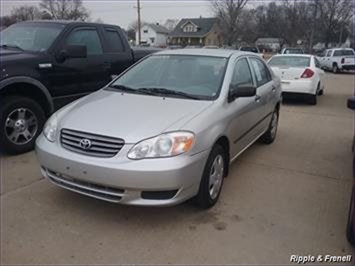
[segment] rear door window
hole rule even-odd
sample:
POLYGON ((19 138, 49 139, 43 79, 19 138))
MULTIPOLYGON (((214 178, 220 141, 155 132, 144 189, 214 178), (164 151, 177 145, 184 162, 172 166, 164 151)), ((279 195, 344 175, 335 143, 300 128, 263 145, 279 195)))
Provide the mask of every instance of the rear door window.
POLYGON ((257 87, 259 87, 267 83, 271 80, 271 75, 268 69, 264 63, 260 60, 256 58, 252 57, 254 58, 250 58, 251 65, 254 71, 255 78, 257 83, 257 87))
POLYGON ((108 46, 108 52, 122 52, 124 51, 124 47, 120 36, 117 30, 113 28, 105 28, 105 35, 107 40, 108 46))

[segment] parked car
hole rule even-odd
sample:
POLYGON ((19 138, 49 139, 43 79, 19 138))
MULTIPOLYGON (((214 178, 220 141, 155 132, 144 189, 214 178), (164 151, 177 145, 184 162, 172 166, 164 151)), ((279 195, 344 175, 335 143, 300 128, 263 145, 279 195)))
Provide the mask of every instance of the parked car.
POLYGON ((354 50, 350 48, 336 48, 332 49, 329 49, 325 51, 324 56, 319 57, 319 60, 322 68, 327 70, 331 70, 333 73, 337 73, 344 70, 354 70, 355 68, 354 50))
POLYGON ((286 54, 284 55, 276 55, 271 58, 268 63, 276 75, 281 78, 283 95, 286 97, 289 96, 303 97, 307 98, 308 102, 313 105, 317 105, 317 95, 324 95, 325 85, 325 79, 324 81, 325 73, 321 68, 318 59, 312 55, 298 55, 286 54))
MULTIPOLYGON (((354 213, 355 185, 355 156, 353 159, 353 178, 354 176, 352 187, 352 194, 351 196, 349 209, 347 226, 346 233, 348 241, 352 244, 354 244, 354 213)), ((351 98, 349 98, 348 101, 347 105, 349 109, 354 110, 355 110, 355 98, 353 97, 351 98)), ((355 145, 354 147, 355 141, 353 141, 353 152, 354 152, 355 145)))
POLYGON ((39 134, 47 117, 57 108, 72 100, 101 88, 111 81, 111 77, 116 76, 136 61, 156 50, 152 49, 141 50, 137 53, 131 49, 122 31, 118 26, 79 22, 44 21, 36 22, 23 22, 12 25, 1 32, 0 55, 1 64, 0 79, 0 95, 1 99, 0 112, 0 141, 1 149, 13 154, 22 153, 30 150, 34 147, 35 139, 39 134))
POLYGON ((264 58, 263 52, 262 54, 259 49, 257 48, 259 47, 251 46, 243 46, 239 48, 240 51, 251 52, 257 54, 262 58, 264 58))
POLYGON ((233 50, 211 49, 182 49, 159 52, 144 59, 101 90, 66 106, 51 117, 36 142, 36 153, 41 166, 42 174, 58 186, 86 195, 111 202, 124 204, 161 206, 174 205, 196 196, 197 201, 202 208, 214 206, 220 194, 224 177, 228 175, 229 164, 258 139, 268 144, 272 143, 276 138, 281 98, 280 79, 274 76, 265 62, 253 54, 233 50))
POLYGON ((281 54, 304 54, 304 50, 300 48, 293 48, 289 47, 287 48, 283 48, 280 53, 281 54))

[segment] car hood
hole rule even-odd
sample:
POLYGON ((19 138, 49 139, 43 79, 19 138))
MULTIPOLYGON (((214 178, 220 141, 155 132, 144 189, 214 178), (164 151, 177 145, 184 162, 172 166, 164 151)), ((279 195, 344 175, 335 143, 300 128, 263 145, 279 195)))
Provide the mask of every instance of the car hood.
POLYGON ((158 135, 165 132, 179 130, 186 123, 211 105, 214 102, 206 101, 200 101, 177 98, 167 98, 152 96, 115 92, 103 90, 92 94, 62 110, 63 114, 58 113, 59 121, 59 127, 108 136, 116 137, 124 139, 126 143, 136 143, 144 139, 158 135))
POLYGON ((0 48, 0 59, 2 63, 2 68, 11 64, 13 65, 18 64, 23 61, 31 61, 31 62, 39 57, 38 54, 14 49, 8 49, 0 48))

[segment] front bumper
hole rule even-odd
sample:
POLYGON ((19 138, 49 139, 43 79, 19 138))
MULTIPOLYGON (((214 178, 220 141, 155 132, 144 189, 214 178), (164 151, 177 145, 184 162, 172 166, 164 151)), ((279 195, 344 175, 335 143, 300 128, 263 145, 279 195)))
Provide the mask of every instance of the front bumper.
POLYGON ((292 93, 307 94, 311 94, 315 95, 317 90, 317 84, 311 80, 303 80, 299 79, 301 80, 282 80, 281 86, 282 88, 282 92, 285 93, 292 93))
POLYGON ((199 185, 205 164, 209 154, 208 150, 195 155, 190 155, 184 154, 176 157, 156 159, 134 160, 128 159, 126 155, 133 145, 126 144, 116 156, 112 158, 101 158, 91 157, 72 152, 63 148, 60 143, 49 143, 42 134, 36 141, 36 154, 41 166, 42 174, 56 185, 75 192, 110 202, 133 205, 158 206, 166 206, 178 204, 194 196, 198 193, 199 185))

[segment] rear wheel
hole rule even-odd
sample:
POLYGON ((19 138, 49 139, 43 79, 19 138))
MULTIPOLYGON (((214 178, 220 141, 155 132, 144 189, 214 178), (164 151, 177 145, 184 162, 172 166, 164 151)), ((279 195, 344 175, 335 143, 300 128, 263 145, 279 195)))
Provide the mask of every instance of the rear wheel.
POLYGON ((268 130, 262 135, 260 139, 263 143, 268 144, 269 144, 273 143, 276 138, 277 132, 278 127, 279 115, 278 109, 275 109, 272 115, 271 122, 270 122, 268 130))
POLYGON ((317 105, 317 94, 315 95, 309 95, 308 102, 310 105, 317 105))
POLYGON ((339 68, 338 68, 337 64, 333 64, 332 70, 334 74, 338 73, 339 72, 339 68))
POLYGON ((212 150, 207 160, 203 174, 200 184, 198 195, 196 197, 197 202, 200 207, 206 209, 211 207, 215 205, 218 200, 226 173, 226 157, 224 149, 220 145, 216 144, 212 150))
POLYGON ((11 96, 2 99, 2 103, 0 107, 0 124, 1 128, 0 143, 2 150, 10 154, 20 154, 32 150, 34 147, 35 141, 42 129, 45 119, 45 115, 43 110, 38 103, 29 98, 20 96, 11 96))

